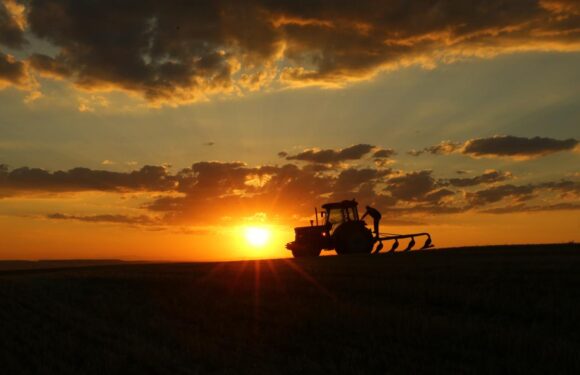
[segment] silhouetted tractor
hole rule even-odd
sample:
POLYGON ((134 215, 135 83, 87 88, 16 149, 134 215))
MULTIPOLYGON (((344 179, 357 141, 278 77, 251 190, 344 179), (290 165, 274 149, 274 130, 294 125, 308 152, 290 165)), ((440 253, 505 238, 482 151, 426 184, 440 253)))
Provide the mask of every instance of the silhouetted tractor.
POLYGON ((335 250, 338 255, 353 254, 370 254, 377 243, 378 244, 374 252, 378 253, 383 247, 382 241, 394 241, 390 251, 393 252, 398 248, 400 239, 411 239, 407 245, 405 251, 409 251, 415 244, 415 237, 426 236, 427 238, 422 249, 433 247, 430 235, 426 233, 400 234, 391 234, 375 237, 364 221, 359 218, 358 209, 358 204, 355 199, 339 202, 323 204, 320 215, 324 220, 323 224, 319 226, 318 211, 315 207, 316 225, 312 219, 309 226, 295 228, 295 241, 288 243, 285 247, 292 251, 293 257, 311 257, 320 255, 322 250, 335 250))

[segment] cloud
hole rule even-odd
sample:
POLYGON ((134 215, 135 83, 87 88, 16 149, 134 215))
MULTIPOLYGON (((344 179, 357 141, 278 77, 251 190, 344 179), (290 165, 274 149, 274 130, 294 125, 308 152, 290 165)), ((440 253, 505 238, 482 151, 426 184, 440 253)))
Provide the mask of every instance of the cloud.
POLYGON ((544 8, 555 14, 561 14, 565 16, 576 15, 576 16, 580 15, 580 4, 575 0, 541 0, 540 5, 544 8))
POLYGON ((182 196, 161 196, 144 206, 150 211, 165 213, 166 220, 173 223, 214 222, 234 217, 238 219, 252 216, 265 210, 274 216, 280 215, 286 219, 295 215, 305 215, 311 212, 313 207, 323 202, 322 196, 330 194, 333 190, 333 185, 336 178, 329 176, 321 176, 315 171, 309 168, 300 168, 294 165, 249 167, 242 163, 199 162, 179 172, 175 177, 180 181, 178 189, 182 196))
POLYGON ((215 94, 238 94, 264 87, 307 86, 342 87, 348 83, 371 78, 379 72, 414 65, 432 68, 439 64, 474 57, 488 58, 506 53, 537 51, 556 51, 567 52, 580 50, 578 5, 573 1, 483 0, 468 3, 462 0, 440 1, 371 1, 343 2, 313 1, 306 5, 292 0, 272 1, 265 0, 173 3, 144 0, 134 7, 117 1, 79 2, 75 0, 33 0, 26 2, 26 13, 6 4, 17 4, 12 0, 4 0, 0 9, 0 43, 14 47, 23 45, 22 29, 53 45, 57 52, 50 55, 35 50, 29 62, 42 74, 69 80, 85 90, 119 90, 139 95, 154 104, 176 105, 203 100, 215 94))
POLYGON ((26 43, 23 31, 26 24, 24 16, 24 7, 13 0, 0 0, 0 45, 4 45, 11 48, 20 48, 26 43))
MULTIPOLYGON (((560 193, 560 198, 575 198, 580 196, 580 182, 569 180, 562 180, 558 181, 550 181, 533 184, 522 185, 518 186, 510 184, 495 186, 474 192, 467 192, 466 197, 472 206, 481 206, 501 201, 506 198, 510 198, 516 202, 520 202, 529 200, 533 198, 542 191, 547 192, 553 192, 560 193)), ((543 207, 543 205, 537 207, 543 207)))
POLYGON ((19 87, 24 88, 28 86, 30 82, 30 78, 27 69, 26 64, 21 61, 16 60, 13 56, 5 54, 0 51, 0 88, 2 88, 9 85, 13 85, 19 87))
POLYGON ((494 208, 490 209, 483 210, 479 211, 483 213, 498 214, 505 214, 518 213, 551 211, 572 210, 580 210, 580 203, 563 202, 563 203, 552 204, 544 205, 530 205, 520 204, 494 208))
POLYGON ((511 177, 509 173, 491 170, 475 177, 445 180, 436 178, 431 170, 403 171, 371 167, 352 167, 338 170, 334 167, 319 163, 249 166, 242 162, 202 161, 172 173, 165 166, 148 166, 129 172, 116 172, 83 168, 52 172, 37 168, 24 167, 15 169, 0 164, 0 197, 7 198, 40 192, 57 193, 91 191, 103 191, 112 193, 141 192, 139 202, 133 201, 120 208, 142 211, 143 215, 104 214, 79 214, 52 213, 48 217, 55 220, 74 220, 86 222, 103 222, 142 226, 219 225, 239 222, 260 216, 267 216, 269 221, 286 223, 301 220, 312 213, 313 207, 318 207, 325 202, 356 198, 362 204, 369 204, 382 211, 386 219, 397 220, 403 214, 411 215, 410 220, 415 220, 415 216, 455 214, 470 211, 484 210, 492 213, 525 211, 572 209, 580 195, 580 182, 573 179, 540 182, 519 186, 510 184, 489 186, 480 190, 470 189, 481 184, 493 184, 511 177))
POLYGON ((389 158, 395 155, 397 155, 396 154, 395 150, 388 148, 386 149, 380 149, 376 150, 373 154, 373 158, 389 158))
POLYGON ((517 186, 510 184, 496 186, 474 192, 467 193, 466 197, 473 206, 480 206, 501 201, 502 200, 509 197, 518 202, 528 200, 533 198, 533 194, 536 189, 536 187, 532 185, 527 185, 517 186))
POLYGON ((537 188, 546 189, 553 191, 560 192, 562 197, 573 196, 571 197, 576 197, 580 196, 580 182, 576 181, 568 180, 562 180, 558 181, 545 182, 537 184, 537 188))
POLYGON ((292 160, 305 161, 315 163, 330 164, 334 164, 345 161, 352 160, 359 160, 373 150, 374 146, 367 144, 358 144, 342 149, 308 149, 295 155, 286 156, 286 160, 292 160))
POLYGON ((578 146, 578 141, 572 138, 561 140, 538 136, 531 138, 512 136, 495 136, 487 138, 479 138, 467 140, 463 143, 448 141, 444 141, 436 145, 425 148, 421 150, 412 150, 407 153, 413 156, 418 156, 424 153, 429 153, 435 155, 446 155, 456 153, 470 156, 474 158, 488 157, 486 158, 501 157, 511 158, 515 160, 525 160, 548 155, 557 152, 574 150, 578 146))
POLYGON ((34 191, 51 192, 98 191, 165 191, 174 189, 176 182, 173 176, 169 176, 165 167, 155 166, 145 166, 139 170, 126 173, 101 170, 94 170, 87 168, 76 168, 65 171, 50 172, 43 169, 25 167, 9 170, 7 166, 0 164, 0 190, 10 193, 34 191))
POLYGON ((435 203, 439 203, 443 198, 453 196, 457 193, 448 189, 443 188, 441 189, 435 190, 428 193, 424 196, 423 200, 428 202, 435 203))
POLYGON ((508 157, 518 159, 527 159, 551 154, 556 152, 573 150, 578 145, 578 141, 574 139, 559 140, 550 138, 540 137, 529 138, 512 136, 496 136, 489 138, 481 138, 469 140, 462 147, 462 153, 474 157, 508 157))
POLYGON ((481 175, 470 178, 452 178, 447 180, 443 180, 443 182, 452 186, 459 187, 466 187, 505 181, 506 180, 511 178, 512 174, 509 172, 505 172, 494 170, 487 170, 481 175))
POLYGON ((362 169, 349 168, 340 172, 333 188, 335 193, 348 193, 355 192, 362 184, 376 182, 381 179, 390 174, 392 170, 380 170, 368 168, 362 169))
POLYGON ((85 215, 87 216, 70 215, 59 213, 54 213, 46 216, 48 219, 61 220, 73 220, 94 223, 112 223, 119 224, 142 225, 158 225, 160 224, 159 220, 150 217, 145 215, 132 216, 117 214, 85 215))
POLYGON ((444 155, 452 153, 459 149, 461 145, 460 143, 454 142, 447 140, 445 140, 436 145, 425 148, 421 150, 411 150, 407 153, 412 156, 418 156, 424 153, 427 153, 435 155, 444 155))
POLYGON ((444 195, 439 194, 430 196, 437 187, 436 181, 432 176, 432 171, 422 170, 424 171, 406 173, 399 176, 389 178, 386 182, 386 186, 385 190, 389 192, 395 198, 399 200, 410 201, 431 201, 437 198, 442 198, 444 195))

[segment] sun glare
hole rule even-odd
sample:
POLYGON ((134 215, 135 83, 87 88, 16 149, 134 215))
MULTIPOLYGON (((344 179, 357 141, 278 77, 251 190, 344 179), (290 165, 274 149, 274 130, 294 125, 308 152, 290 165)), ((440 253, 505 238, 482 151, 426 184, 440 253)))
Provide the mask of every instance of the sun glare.
POLYGON ((245 235, 247 242, 251 245, 255 247, 262 247, 267 244, 270 238, 270 232, 268 229, 260 227, 249 227, 245 229, 245 235))

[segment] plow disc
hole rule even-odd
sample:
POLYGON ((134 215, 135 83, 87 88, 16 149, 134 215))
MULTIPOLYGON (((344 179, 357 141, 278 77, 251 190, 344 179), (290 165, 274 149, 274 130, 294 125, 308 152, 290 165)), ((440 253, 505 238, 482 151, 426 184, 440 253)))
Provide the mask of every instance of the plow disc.
POLYGON ((399 245, 399 239, 405 239, 409 238, 411 239, 404 250, 405 252, 411 250, 416 244, 415 237, 426 237, 425 241, 423 245, 420 250, 429 248, 434 247, 429 233, 423 232, 422 233, 402 234, 389 234, 380 236, 376 239, 379 243, 374 252, 375 254, 380 252, 383 248, 383 241, 394 241, 389 251, 387 252, 395 252, 399 245))

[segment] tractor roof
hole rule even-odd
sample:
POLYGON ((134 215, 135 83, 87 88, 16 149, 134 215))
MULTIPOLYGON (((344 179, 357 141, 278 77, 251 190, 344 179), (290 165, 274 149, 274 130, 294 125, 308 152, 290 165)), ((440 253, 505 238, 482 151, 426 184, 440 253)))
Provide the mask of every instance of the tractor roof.
POLYGON ((358 204, 355 199, 351 199, 353 200, 346 200, 339 202, 334 202, 323 204, 322 207, 323 209, 327 210, 339 208, 339 209, 346 208, 356 207, 358 204))

